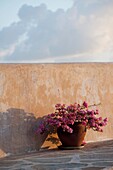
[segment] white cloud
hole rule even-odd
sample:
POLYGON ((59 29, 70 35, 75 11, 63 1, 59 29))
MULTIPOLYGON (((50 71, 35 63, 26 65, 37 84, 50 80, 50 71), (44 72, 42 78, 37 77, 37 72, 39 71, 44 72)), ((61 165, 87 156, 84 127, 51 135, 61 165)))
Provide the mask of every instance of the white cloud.
POLYGON ((101 2, 96 0, 88 1, 90 0, 75 0, 73 6, 66 11, 59 9, 55 11, 48 10, 45 4, 36 7, 25 5, 20 8, 18 15, 21 21, 14 23, 9 27, 3 29, 0 33, 0 48, 2 51, 0 54, 5 61, 26 62, 41 62, 45 61, 54 62, 60 62, 72 61, 76 62, 83 61, 113 61, 113 43, 112 39, 113 35, 113 3, 109 0, 102 0, 101 2), (16 44, 15 48, 10 52, 10 48, 14 45, 12 44, 16 44), (21 37, 25 36, 25 38, 21 37))
POLYGON ((3 57, 11 55, 14 51, 15 49, 15 45, 13 45, 7 49, 1 50, 0 51, 0 58, 4 58, 3 57))

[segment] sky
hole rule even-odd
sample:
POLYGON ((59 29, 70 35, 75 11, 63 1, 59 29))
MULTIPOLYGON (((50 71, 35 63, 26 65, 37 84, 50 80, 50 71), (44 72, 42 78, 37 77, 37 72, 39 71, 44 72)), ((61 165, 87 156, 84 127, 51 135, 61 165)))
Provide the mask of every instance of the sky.
POLYGON ((49 0, 1 0, 0 3, 0 63, 56 63, 79 62, 113 62, 113 0, 55 0, 57 1, 49 0))

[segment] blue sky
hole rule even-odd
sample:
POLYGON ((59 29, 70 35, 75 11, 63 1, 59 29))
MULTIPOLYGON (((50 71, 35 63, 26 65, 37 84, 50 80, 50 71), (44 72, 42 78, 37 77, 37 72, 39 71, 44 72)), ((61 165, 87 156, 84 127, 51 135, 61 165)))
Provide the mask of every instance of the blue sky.
POLYGON ((0 63, 44 63, 75 62, 113 62, 113 1, 111 0, 59 0, 55 1, 51 0, 2 0, 0 3, 0 63))

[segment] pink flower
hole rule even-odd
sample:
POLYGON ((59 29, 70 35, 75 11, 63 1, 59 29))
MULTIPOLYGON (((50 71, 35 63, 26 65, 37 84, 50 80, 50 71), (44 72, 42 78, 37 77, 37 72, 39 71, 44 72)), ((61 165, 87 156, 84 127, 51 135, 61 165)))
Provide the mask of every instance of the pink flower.
MULTIPOLYGON (((38 133, 44 133, 45 131, 49 131, 50 133, 50 129, 59 128, 57 127, 62 127, 63 131, 65 131, 69 133, 73 133, 73 129, 69 126, 72 125, 76 122, 80 122, 88 129, 92 129, 96 131, 102 132, 103 131, 102 128, 104 126, 106 126, 108 121, 107 118, 98 117, 99 113, 100 112, 96 109, 97 110, 91 110, 88 108, 94 105, 89 105, 84 101, 82 105, 76 103, 76 102, 67 106, 64 104, 56 104, 55 107, 55 111, 52 113, 45 116, 43 122, 41 123, 36 131, 38 133)), ((94 106, 96 106, 95 103, 94 106)))
POLYGON ((85 127, 87 123, 87 122, 83 121, 82 123, 85 127))
POLYGON ((88 105, 84 100, 83 105, 85 108, 88 108, 88 105))

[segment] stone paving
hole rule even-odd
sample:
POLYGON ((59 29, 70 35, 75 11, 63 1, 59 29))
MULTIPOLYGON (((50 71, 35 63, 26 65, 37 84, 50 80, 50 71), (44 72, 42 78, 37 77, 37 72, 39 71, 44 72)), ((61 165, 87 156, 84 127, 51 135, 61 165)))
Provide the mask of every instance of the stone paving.
POLYGON ((110 141, 106 141, 91 143, 86 144, 84 148, 80 149, 72 150, 59 150, 58 148, 54 149, 48 149, 50 150, 45 149, 44 151, 44 149, 38 152, 26 154, 27 155, 21 155, 11 156, 3 158, 0 159, 0 170, 113 170, 113 140, 108 140, 110 141))

